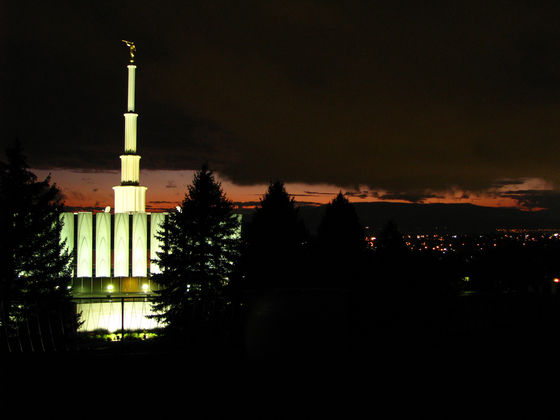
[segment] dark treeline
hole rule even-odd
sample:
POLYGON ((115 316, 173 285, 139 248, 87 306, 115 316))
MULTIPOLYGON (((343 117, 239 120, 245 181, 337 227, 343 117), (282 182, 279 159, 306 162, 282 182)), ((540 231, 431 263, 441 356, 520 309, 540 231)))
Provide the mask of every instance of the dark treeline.
POLYGON ((463 292, 530 293, 550 294, 555 292, 551 279, 560 275, 560 244, 556 241, 543 240, 526 243, 503 236, 489 245, 478 247, 479 235, 461 235, 462 246, 448 253, 432 250, 413 251, 407 246, 398 226, 391 220, 379 221, 377 228, 372 231, 376 238, 373 244, 366 242, 366 235, 353 205, 341 194, 324 207, 315 233, 311 235, 298 214, 298 209, 280 182, 272 183, 253 216, 246 219, 242 233, 242 262, 238 267, 243 274, 235 285, 241 289, 268 290, 280 287, 313 288, 337 288, 351 290, 363 290, 369 293, 413 293, 417 295, 449 296, 463 292))
POLYGON ((311 353, 320 354, 368 348, 366 343, 377 342, 384 336, 393 337, 384 343, 394 342, 395 337, 415 337, 427 340, 436 340, 453 335, 528 333, 538 331, 549 331, 557 317, 555 290, 552 279, 558 271, 557 255, 560 250, 556 243, 547 242, 523 245, 514 241, 503 240, 498 246, 482 250, 476 247, 474 235, 459 251, 447 253, 410 251, 397 225, 390 220, 381 222, 376 232, 375 246, 370 247, 353 205, 341 193, 325 207, 315 233, 311 235, 299 215, 296 204, 280 181, 272 183, 256 207, 253 215, 243 225, 238 255, 220 293, 222 297, 245 307, 241 339, 246 351, 254 355, 311 353))

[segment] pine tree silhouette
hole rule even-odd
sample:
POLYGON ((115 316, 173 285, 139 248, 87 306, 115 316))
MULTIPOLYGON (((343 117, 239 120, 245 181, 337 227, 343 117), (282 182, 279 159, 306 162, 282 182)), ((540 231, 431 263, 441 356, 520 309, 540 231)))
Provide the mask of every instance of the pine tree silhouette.
POLYGON ((194 175, 193 184, 189 186, 181 207, 167 217, 159 236, 163 243, 162 250, 158 255, 159 259, 158 264, 162 272, 153 276, 154 281, 158 283, 160 288, 155 294, 152 306, 157 314, 152 317, 163 323, 168 333, 181 333, 187 328, 192 314, 193 304, 218 298, 229 280, 238 252, 238 219, 233 215, 231 202, 226 198, 219 183, 215 181, 212 171, 206 165, 194 175))
POLYGON ((412 265, 411 255, 407 247, 402 235, 394 221, 390 220, 384 226, 376 236, 375 247, 375 251, 372 270, 373 269, 375 276, 375 286, 380 289, 381 293, 394 293, 401 294, 407 292, 411 283, 414 282, 414 268, 412 265))
POLYGON ((361 225, 353 205, 340 192, 325 208, 325 213, 319 225, 315 250, 320 276, 319 281, 326 286, 349 287, 361 278, 366 249, 365 233, 361 225))
POLYGON ((402 235, 394 221, 389 220, 384 226, 377 236, 376 245, 377 252, 386 258, 397 258, 408 253, 408 250, 402 235))
POLYGON ((41 181, 31 172, 22 151, 20 143, 16 141, 14 145, 6 150, 7 162, 0 162, 0 228, 2 235, 0 242, 0 298, 2 305, 4 322, 20 321, 31 312, 37 316, 55 313, 66 331, 76 330, 78 324, 78 317, 73 310, 69 288, 71 283, 71 258, 65 251, 60 241, 62 225, 60 215, 63 207, 60 191, 51 181, 50 176, 41 181))
POLYGON ((289 196, 282 182, 277 181, 270 184, 269 188, 257 207, 252 219, 244 233, 243 267, 245 278, 245 287, 259 290, 280 287, 290 287, 297 286, 301 278, 301 272, 303 252, 307 238, 305 227, 299 218, 294 199, 289 196))

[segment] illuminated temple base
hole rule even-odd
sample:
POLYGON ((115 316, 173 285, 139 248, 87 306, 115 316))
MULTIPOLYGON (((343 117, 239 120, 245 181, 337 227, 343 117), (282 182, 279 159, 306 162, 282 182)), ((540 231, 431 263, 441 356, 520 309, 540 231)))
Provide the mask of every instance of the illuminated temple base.
POLYGON ((87 301, 77 304, 77 312, 81 314, 81 320, 83 323, 78 330, 81 332, 89 332, 99 330, 105 330, 111 333, 120 330, 124 327, 125 330, 149 330, 161 327, 155 320, 146 318, 146 315, 153 314, 150 303, 145 299, 124 302, 124 319, 122 315, 123 304, 119 298, 111 301, 87 301))

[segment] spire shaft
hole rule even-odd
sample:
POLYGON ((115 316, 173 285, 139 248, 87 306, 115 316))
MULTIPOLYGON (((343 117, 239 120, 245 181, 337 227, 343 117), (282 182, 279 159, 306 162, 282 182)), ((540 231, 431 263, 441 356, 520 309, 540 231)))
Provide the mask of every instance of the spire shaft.
POLYGON ((136 65, 132 64, 128 64, 128 93, 127 112, 134 112, 135 108, 135 75, 136 65))
POLYGON ((120 156, 121 160, 121 185, 113 187, 115 194, 115 213, 128 212, 145 212, 145 197, 146 187, 139 185, 139 179, 140 171, 139 169, 140 157, 137 153, 137 119, 138 115, 135 111, 135 76, 136 66, 133 62, 133 51, 131 48, 131 63, 127 65, 128 71, 127 110, 124 114, 125 124, 125 130, 124 154, 120 156))

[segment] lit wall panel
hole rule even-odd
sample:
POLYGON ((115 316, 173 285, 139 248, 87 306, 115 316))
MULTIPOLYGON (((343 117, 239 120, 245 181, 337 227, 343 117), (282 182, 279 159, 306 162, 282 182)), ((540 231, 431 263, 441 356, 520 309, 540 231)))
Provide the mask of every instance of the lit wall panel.
MULTIPOLYGON (((70 212, 65 212, 60 215, 60 218, 62 223, 61 236, 61 243, 65 243, 64 248, 68 253, 70 255, 72 255, 74 250, 74 213, 70 212)), ((74 270, 72 270, 72 275, 74 275, 74 270)))
POLYGON ((62 223, 61 236, 61 242, 65 243, 65 250, 67 250, 69 254, 72 254, 74 247, 74 213, 70 212, 65 212, 60 215, 60 218, 62 223))
POLYGON ((95 217, 96 221, 96 235, 95 242, 96 246, 95 259, 95 277, 110 277, 111 259, 111 213, 103 213, 97 213, 95 217))
POLYGON ((77 277, 92 277, 92 263, 93 265, 92 254, 93 250, 92 247, 93 243, 92 238, 92 212, 79 212, 78 215, 77 250, 77 277))
POLYGON ((129 213, 115 213, 114 218, 114 277, 129 277, 129 213))
POLYGON ((147 213, 135 213, 133 216, 132 257, 132 276, 137 277, 147 277, 147 213))
POLYGON ((122 303, 117 299, 111 302, 109 301, 103 301, 77 304, 77 312, 81 314, 81 321, 83 322, 79 328, 79 331, 93 331, 102 329, 107 330, 111 333, 120 330, 123 325, 124 320, 124 330, 148 330, 164 326, 153 319, 146 316, 155 314, 149 301, 124 302, 124 318, 122 315, 122 303))
MULTIPOLYGON (((157 253, 161 251, 162 242, 156 237, 159 231, 162 227, 167 213, 152 213, 151 216, 150 249, 150 256, 151 260, 158 259, 157 253)), ((152 274, 161 273, 159 266, 155 263, 152 262, 150 265, 150 271, 152 274)))

